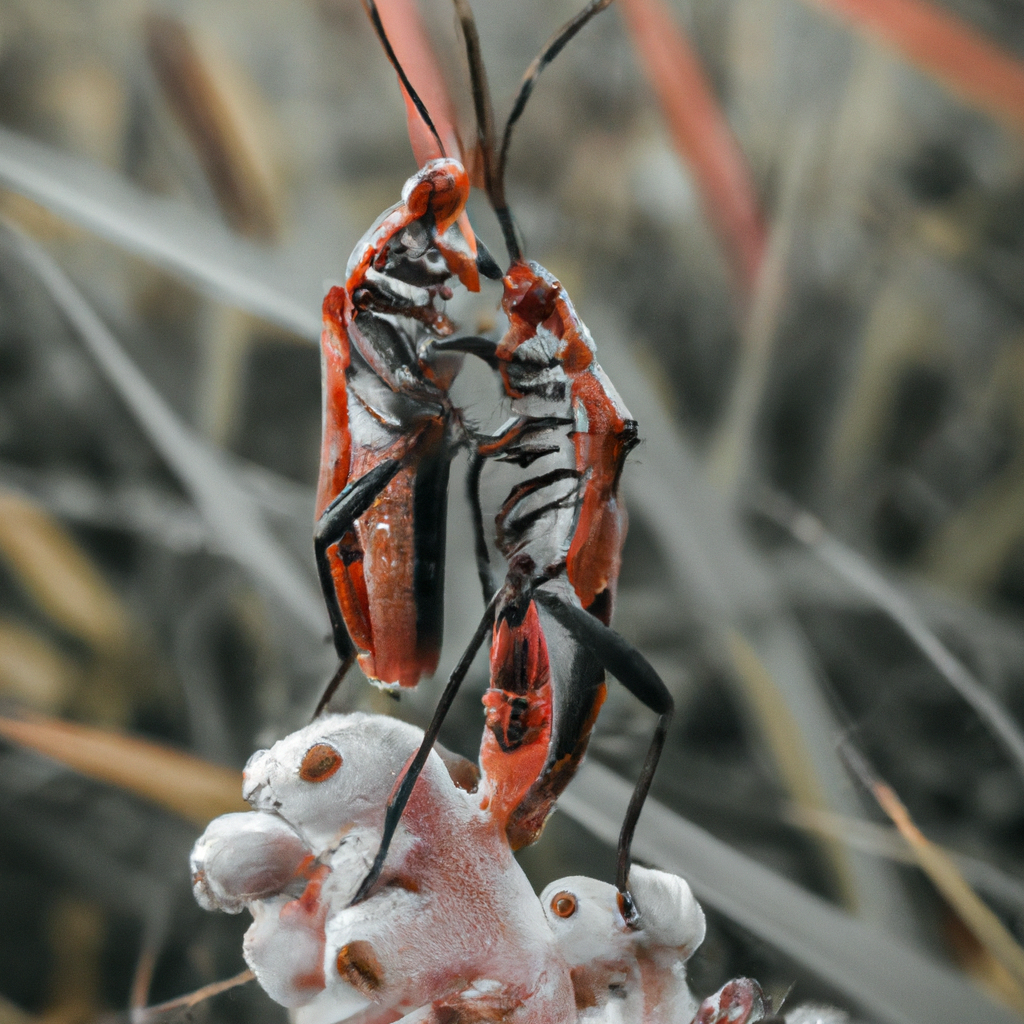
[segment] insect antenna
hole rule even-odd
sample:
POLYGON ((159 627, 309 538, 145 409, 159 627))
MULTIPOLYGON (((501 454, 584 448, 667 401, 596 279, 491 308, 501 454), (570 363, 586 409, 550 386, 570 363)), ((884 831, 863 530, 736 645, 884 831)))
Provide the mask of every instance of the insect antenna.
POLYGON ((454 6, 462 28, 471 81, 473 99, 477 125, 477 135, 482 156, 485 189, 500 224, 510 259, 513 263, 521 258, 521 252, 504 195, 503 175, 495 173, 495 142, 494 119, 486 70, 484 65, 474 16, 468 0, 454 0, 454 6))
POLYGON ((569 41, 598 13, 608 6, 612 0, 592 0, 554 34, 526 70, 505 126, 496 171, 499 193, 504 201, 504 173, 513 129, 523 112, 540 74, 554 60, 569 41))
POLYGON ((388 58, 395 69, 403 86, 423 120, 433 135, 443 156, 447 156, 444 145, 425 105, 412 85, 406 73, 398 59, 389 40, 378 9, 374 0, 363 0, 363 5, 371 21, 388 58))

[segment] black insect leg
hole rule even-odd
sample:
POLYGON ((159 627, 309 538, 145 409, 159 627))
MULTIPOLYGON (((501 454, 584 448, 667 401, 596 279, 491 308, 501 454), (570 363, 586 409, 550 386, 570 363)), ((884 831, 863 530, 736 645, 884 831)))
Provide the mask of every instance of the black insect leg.
POLYGON ((480 336, 466 336, 435 341, 432 348, 438 352, 445 353, 452 352, 470 354, 477 356, 493 369, 497 369, 498 363, 496 355, 497 345, 495 341, 480 336))
POLYGON ((466 480, 466 489, 473 519, 475 553, 478 574, 485 603, 489 603, 495 592, 495 585, 491 569, 487 542, 484 527, 480 493, 480 480, 485 457, 477 451, 470 455, 466 480))
POLYGON ((358 518, 364 513, 402 467, 400 460, 390 459, 382 462, 358 479, 350 483, 327 508, 318 520, 314 536, 314 549, 318 575, 330 618, 333 640, 340 664, 318 704, 313 718, 322 712, 355 659, 356 651, 346 629, 332 575, 328 554, 330 547, 340 541, 358 518))
POLYGON ((624 686, 644 704, 658 715, 658 722, 632 795, 619 836, 616 883, 624 903, 623 912, 629 924, 637 918, 627 886, 632 839, 660 757, 674 710, 674 700, 660 677, 644 656, 619 635, 588 612, 548 591, 540 589, 534 592, 534 600, 541 605, 624 686))
MULTIPOLYGON (((356 651, 346 631, 345 639, 349 647, 348 653, 342 657, 336 670, 320 698, 312 716, 312 721, 320 716, 328 705, 356 659, 356 651)), ((335 635, 335 646, 337 651, 338 643, 335 635)))
POLYGON ((381 874, 393 836, 419 776, 434 745, 442 725, 477 652, 493 626, 496 608, 501 594, 500 590, 491 599, 467 647, 450 676, 419 748, 403 775, 387 804, 381 842, 373 864, 352 900, 353 905, 365 898, 381 874))
POLYGON ((501 269, 482 241, 479 236, 476 237, 477 251, 477 257, 476 261, 479 272, 486 277, 492 280, 501 280, 503 273, 501 269))

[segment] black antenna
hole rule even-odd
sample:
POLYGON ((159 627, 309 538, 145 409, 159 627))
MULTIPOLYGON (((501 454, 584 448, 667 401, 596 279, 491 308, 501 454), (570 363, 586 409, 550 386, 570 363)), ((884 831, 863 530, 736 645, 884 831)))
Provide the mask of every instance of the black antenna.
POLYGON ((485 66, 483 60, 474 16, 468 0, 453 0, 463 33, 470 75, 477 126, 477 135, 482 155, 485 189, 501 226, 511 262, 519 260, 522 255, 505 198, 503 176, 494 174, 495 144, 494 120, 485 66))
POLYGON ((506 163, 513 128, 524 111, 527 102, 541 73, 561 51, 568 42, 588 23, 591 18, 609 5, 612 0, 593 0, 582 10, 555 33, 530 65, 524 75, 520 88, 505 126, 500 153, 498 159, 496 176, 499 182, 503 182, 506 163))
POLYGON ((443 156, 447 156, 444 145, 426 107, 413 87, 398 59, 390 43, 374 0, 363 0, 364 7, 373 25, 388 58, 397 72, 401 82, 416 108, 436 140, 443 156))

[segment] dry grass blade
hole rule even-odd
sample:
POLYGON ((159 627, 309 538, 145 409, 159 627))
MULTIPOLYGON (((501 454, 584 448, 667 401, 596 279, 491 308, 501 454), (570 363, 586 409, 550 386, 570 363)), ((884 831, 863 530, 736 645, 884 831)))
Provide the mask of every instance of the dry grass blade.
POLYGON ((662 0, 620 0, 620 5, 648 77, 657 94, 676 147, 695 176, 709 216, 721 240, 744 298, 749 298, 759 273, 765 246, 765 230, 753 181, 745 158, 716 99, 697 54, 662 0))
POLYGON ((804 544, 846 581, 857 588, 893 620, 988 726, 1009 754, 1018 773, 1024 777, 1024 736, 1012 717, 938 638, 908 599, 862 556, 830 535, 816 518, 797 507, 779 492, 765 492, 757 507, 804 544))
POLYGON ((936 4, 918 0, 812 0, 816 5, 852 23, 856 28, 894 48, 906 59, 934 76, 966 100, 1019 130, 1024 130, 1024 65, 971 27, 936 4))
POLYGON ((912 849, 919 865, 983 946, 1007 971, 1015 983, 1014 1006, 1024 1012, 1024 951, 991 910, 980 900, 967 883, 948 854, 929 841, 918 828, 894 790, 877 777, 860 753, 847 741, 843 741, 840 748, 845 760, 859 780, 872 794, 912 849))
POLYGON ((788 293, 788 269, 795 236, 798 210, 806 196, 811 160, 812 130, 804 129, 784 174, 781 200, 775 215, 743 328, 737 368, 730 391, 728 406, 717 429, 708 460, 712 479, 732 501, 748 479, 755 461, 757 428, 775 351, 776 336, 788 293))
POLYGON ((215 765, 179 751, 137 738, 53 719, 37 718, 22 720, 0 717, 0 736, 58 761, 91 778, 117 786, 153 802, 202 826, 219 814, 249 809, 241 798, 241 777, 239 772, 215 765))
MULTIPOLYGON (((860 850, 904 864, 917 864, 916 858, 896 829, 858 818, 853 818, 792 803, 783 812, 783 820, 796 827, 824 835, 860 850)), ((1019 912, 1024 912, 1024 883, 1014 878, 987 862, 942 848, 966 880, 975 888, 1019 912)))
POLYGON ((51 640, 35 630, 10 619, 0 618, 0 684, 5 696, 40 710, 52 712, 66 706, 66 702, 81 684, 82 672, 80 666, 51 640))
MULTIPOLYGON (((634 843, 635 854, 661 868, 683 874, 701 899, 763 939, 794 957, 880 1020, 897 1024, 1019 1024, 1019 1017, 993 1002, 962 978, 886 933, 848 915, 731 848, 654 800, 647 800, 634 843)), ((584 765, 558 806, 603 841, 614 844, 632 786, 614 773, 591 761, 584 765)))
POLYGON ((272 240, 277 233, 277 217, 271 183, 263 161, 259 159, 252 133, 244 130, 247 120, 233 111, 227 90, 216 78, 214 65, 203 53, 192 34, 180 21, 165 15, 150 14, 145 23, 146 44, 150 63, 171 108, 190 139, 221 208, 235 229, 254 238, 272 240))
POLYGON ((230 978, 207 985, 186 995, 153 1006, 132 1010, 130 1017, 131 1024, 145 1024, 161 1014, 176 1010, 190 1008, 206 1000, 238 986, 245 984, 255 979, 255 974, 250 970, 246 970, 230 978))
MULTIPOLYGON (((780 700, 779 687, 751 642, 736 629, 730 629, 725 637, 732 666, 740 679, 787 791, 793 796, 797 805, 812 811, 822 811, 830 803, 822 787, 821 773, 817 771, 807 744, 803 742, 799 725, 786 700, 780 700)), ((849 907, 857 907, 857 887, 844 852, 831 836, 823 836, 823 851, 834 867, 838 890, 849 907)))
POLYGON ((0 127, 0 183, 62 216, 197 285, 206 293, 311 339, 319 339, 320 274, 312 274, 237 236, 208 217, 177 201, 147 194, 111 172, 0 127))
MULTIPOLYGON (((833 738, 840 733, 823 696, 807 644, 779 594, 768 566, 742 531, 733 508, 711 484, 704 469, 640 371, 617 322, 607 310, 591 309, 587 316, 595 337, 600 339, 601 362, 629 407, 643 409, 641 429, 645 444, 623 473, 631 515, 638 515, 654 533, 691 614, 702 622, 717 640, 754 713, 771 708, 772 721, 762 723, 767 739, 781 745, 772 749, 780 765, 803 764, 814 779, 785 779, 803 795, 817 789, 826 808, 857 816, 862 811, 835 753, 833 738)), ((896 934, 905 934, 909 914, 894 875, 873 859, 829 845, 825 850, 839 884, 852 894, 859 913, 896 934)))
POLYGON ((115 338, 56 263, 36 244, 14 228, 7 227, 7 233, 26 264, 32 268, 78 333, 105 376, 110 380, 153 443, 187 489, 222 550, 250 572, 253 578, 286 606, 315 637, 325 636, 327 620, 322 602, 311 581, 267 529, 260 509, 219 453, 193 434, 181 421, 123 350, 115 338))
POLYGON ((0 490, 0 551, 23 585, 42 609, 66 630, 98 649, 122 647, 129 633, 127 610, 71 536, 39 506, 22 496, 10 491, 0 490))

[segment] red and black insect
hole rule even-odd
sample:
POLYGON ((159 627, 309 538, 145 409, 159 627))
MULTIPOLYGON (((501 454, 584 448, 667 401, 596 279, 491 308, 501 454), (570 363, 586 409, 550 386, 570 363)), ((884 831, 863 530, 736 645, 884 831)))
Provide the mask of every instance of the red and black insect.
POLYGON ((366 894, 382 867, 388 843, 423 762, 478 646, 491 632, 491 683, 485 699, 487 723, 481 755, 490 801, 500 800, 514 848, 536 840, 555 801, 578 768, 605 693, 604 671, 609 671, 660 717, 620 835, 617 878, 624 914, 630 920, 632 904, 626 886, 632 836, 667 734, 674 704, 666 687, 644 657, 609 627, 627 524, 617 491, 624 461, 637 439, 637 426, 596 360, 594 343, 561 284, 538 264, 524 260, 504 196, 503 175, 511 134, 541 71, 608 0, 594 0, 556 34, 527 71, 505 128, 500 153, 496 157, 487 83, 468 0, 455 0, 467 42, 486 190, 502 227, 511 264, 503 279, 503 307, 510 324, 501 341, 469 337, 435 344, 436 350, 474 353, 496 369, 515 416, 497 436, 480 440, 469 477, 477 527, 477 555, 488 610, 449 682, 421 748, 390 803, 380 854, 358 897, 366 894), (499 460, 538 472, 514 485, 496 517, 496 546, 509 564, 503 585, 494 593, 478 492, 480 474, 486 460, 499 460), (558 631, 561 671, 554 670, 546 636, 558 631), (537 606, 549 615, 544 623, 537 606))
POLYGON ((461 363, 461 356, 433 349, 431 342, 454 332, 454 326, 437 304, 453 295, 448 282, 454 277, 470 290, 478 291, 480 273, 500 278, 500 269, 475 239, 464 209, 471 185, 463 163, 447 155, 439 133, 392 50, 373 0, 364 3, 411 102, 436 143, 436 155, 405 183, 401 202, 385 212, 357 245, 349 262, 345 287, 333 287, 324 300, 322 341, 323 435, 316 507, 315 555, 340 666, 316 710, 319 714, 356 656, 366 676, 384 685, 412 686, 436 669, 442 636, 446 511, 450 461, 466 438, 460 414, 447 394, 461 363))

